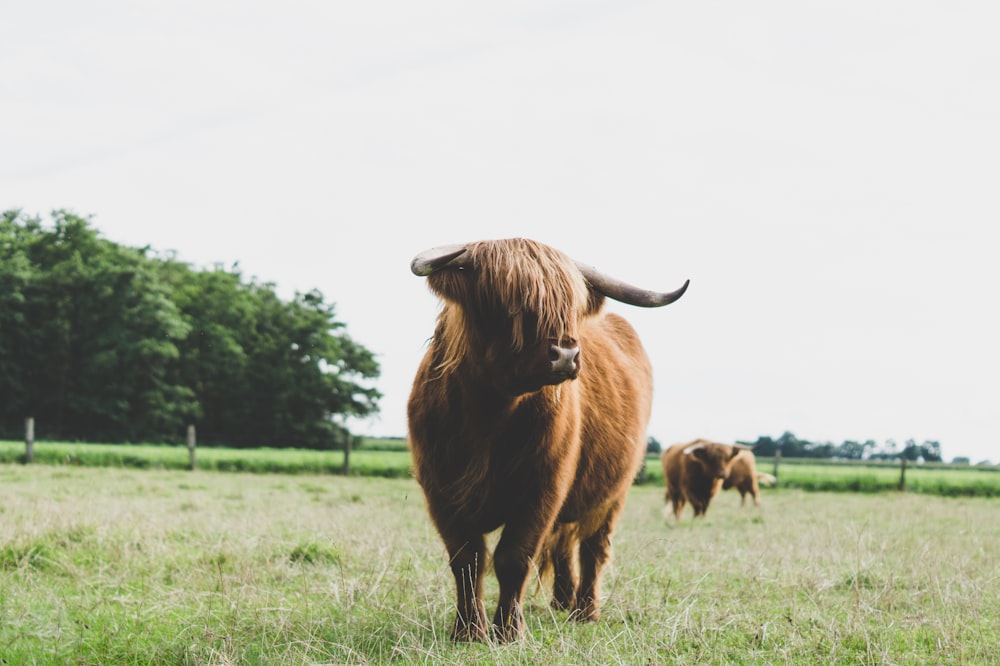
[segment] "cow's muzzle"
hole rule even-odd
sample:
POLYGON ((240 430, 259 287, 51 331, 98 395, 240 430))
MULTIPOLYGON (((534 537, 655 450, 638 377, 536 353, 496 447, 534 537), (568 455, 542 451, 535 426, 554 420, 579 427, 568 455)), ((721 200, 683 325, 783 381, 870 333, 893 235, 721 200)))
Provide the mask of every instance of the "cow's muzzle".
POLYGON ((568 338, 558 342, 553 342, 549 349, 549 359, 551 363, 551 371, 553 375, 568 378, 575 378, 580 371, 581 363, 581 358, 579 345, 575 339, 568 338))

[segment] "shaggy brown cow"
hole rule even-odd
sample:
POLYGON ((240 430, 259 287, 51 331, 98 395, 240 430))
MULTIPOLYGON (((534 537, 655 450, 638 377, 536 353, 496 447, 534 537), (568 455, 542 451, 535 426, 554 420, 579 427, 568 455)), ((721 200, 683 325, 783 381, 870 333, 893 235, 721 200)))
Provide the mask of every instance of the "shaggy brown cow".
POLYGON ((446 547, 457 590, 457 614, 452 635, 455 640, 486 639, 489 632, 482 587, 487 557, 485 535, 504 526, 491 561, 499 583, 499 598, 492 625, 497 640, 514 640, 525 631, 521 603, 532 562, 548 534, 555 577, 554 606, 570 606, 576 619, 595 620, 599 618, 598 588, 602 567, 610 557, 610 538, 645 450, 652 386, 651 366, 634 330, 621 316, 601 311, 605 297, 644 307, 665 306, 680 297, 688 286, 663 294, 636 289, 575 262, 551 247, 522 238, 434 248, 415 257, 411 267, 443 301, 433 338, 417 372, 408 403, 409 439, 416 477, 422 487, 432 519, 446 547), (575 560, 581 567, 576 579, 575 560))
POLYGON ((731 463, 729 476, 723 482, 722 489, 736 488, 741 496, 741 506, 745 505, 746 497, 749 493, 753 499, 755 506, 760 506, 761 502, 760 497, 759 482, 770 484, 777 483, 774 476, 757 470, 753 452, 749 450, 740 450, 731 463))
POLYGON ((674 516, 679 520, 686 502, 691 503, 696 518, 705 514, 712 499, 719 491, 730 472, 731 464, 739 452, 751 448, 740 445, 721 444, 700 439, 686 444, 675 444, 664 451, 661 456, 666 487, 666 500, 672 504, 674 516))

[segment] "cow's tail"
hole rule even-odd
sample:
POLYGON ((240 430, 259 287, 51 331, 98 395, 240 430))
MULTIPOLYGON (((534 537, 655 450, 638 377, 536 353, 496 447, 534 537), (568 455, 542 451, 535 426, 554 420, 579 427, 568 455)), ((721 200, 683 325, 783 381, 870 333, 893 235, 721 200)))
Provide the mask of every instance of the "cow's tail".
POLYGON ((757 472, 758 482, 767 485, 776 485, 777 481, 776 477, 770 474, 762 472, 757 472))

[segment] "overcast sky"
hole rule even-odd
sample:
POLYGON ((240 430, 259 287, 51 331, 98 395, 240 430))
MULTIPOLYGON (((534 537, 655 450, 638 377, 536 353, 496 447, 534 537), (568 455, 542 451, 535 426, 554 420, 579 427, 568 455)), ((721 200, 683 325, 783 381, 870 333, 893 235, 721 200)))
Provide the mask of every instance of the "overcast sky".
POLYGON ((382 415, 356 427, 364 435, 405 435, 405 401, 439 305, 408 265, 413 255, 433 245, 491 238, 530 236, 646 289, 672 290, 690 277, 689 293, 670 307, 647 310, 612 304, 636 325, 653 359, 656 385, 650 434, 665 444, 704 437, 730 442, 791 432, 811 441, 938 439, 946 457, 1000 460, 1000 259, 1000 3, 985 1, 702 2, 378 0, 355 2, 176 0, 172 2, 33 0, 0 7, 0 206, 43 215, 60 207, 88 216, 108 240, 172 251, 198 267, 238 262, 246 275, 275 283, 284 296, 318 287, 335 306, 350 335, 377 354, 381 366, 382 415))

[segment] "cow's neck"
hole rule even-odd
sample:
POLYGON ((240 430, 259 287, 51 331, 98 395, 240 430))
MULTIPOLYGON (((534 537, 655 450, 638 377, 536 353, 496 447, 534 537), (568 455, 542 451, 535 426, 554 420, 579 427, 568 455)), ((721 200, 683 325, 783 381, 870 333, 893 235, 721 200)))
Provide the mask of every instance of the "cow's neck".
POLYGON ((479 383, 474 385, 463 396, 472 417, 470 425, 482 428, 484 436, 501 432, 514 421, 525 418, 534 419, 547 419, 557 411, 567 389, 563 385, 547 386, 535 392, 514 396, 498 391, 495 387, 479 383))

